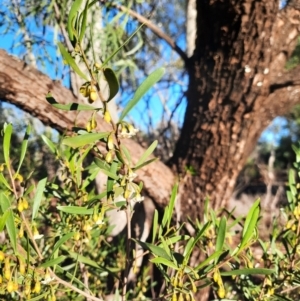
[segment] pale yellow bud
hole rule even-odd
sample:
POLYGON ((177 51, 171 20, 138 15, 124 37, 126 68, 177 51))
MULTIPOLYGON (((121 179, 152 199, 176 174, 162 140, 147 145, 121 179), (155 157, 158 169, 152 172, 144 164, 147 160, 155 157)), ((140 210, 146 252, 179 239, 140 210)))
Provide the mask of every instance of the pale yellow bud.
POLYGON ((105 111, 104 116, 104 120, 108 123, 112 122, 111 121, 111 117, 109 112, 107 111, 105 111))
POLYGON ((98 97, 98 95, 96 91, 91 91, 89 95, 88 101, 90 102, 88 103, 92 103, 96 101, 98 97))
POLYGON ((114 148, 113 134, 111 134, 108 136, 107 143, 107 148, 110 150, 114 148))
POLYGON ((10 293, 14 291, 14 285, 13 281, 8 281, 7 286, 8 287, 6 287, 8 292, 10 293))
POLYGON ((4 260, 5 256, 4 252, 2 251, 0 251, 0 262, 4 260))
POLYGON ((111 151, 110 151, 106 154, 105 160, 108 164, 109 163, 113 160, 113 155, 111 151))
POLYGON ((225 297, 226 293, 224 286, 223 286, 219 287, 219 288, 217 292, 218 295, 220 299, 223 299, 225 297))

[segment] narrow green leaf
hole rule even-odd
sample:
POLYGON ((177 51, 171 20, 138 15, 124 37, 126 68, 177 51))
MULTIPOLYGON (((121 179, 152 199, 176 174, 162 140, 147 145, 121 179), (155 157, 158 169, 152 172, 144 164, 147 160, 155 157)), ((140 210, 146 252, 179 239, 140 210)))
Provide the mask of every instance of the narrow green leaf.
POLYGON ((89 6, 89 0, 87 0, 86 3, 84 10, 82 13, 83 16, 82 19, 79 38, 79 43, 81 43, 85 33, 86 28, 87 14, 89 6))
POLYGON ((250 210, 246 218, 242 235, 242 240, 239 248, 240 250, 247 244, 249 240, 252 236, 255 228, 256 228, 260 212, 260 200, 257 200, 253 205, 250 210))
POLYGON ((168 207, 168 222, 167 227, 169 230, 171 219, 172 221, 172 217, 175 204, 178 190, 178 184, 176 183, 173 188, 172 191, 169 204, 168 207))
POLYGON ((194 270, 197 271, 201 269, 207 265, 213 260, 216 258, 220 258, 219 257, 222 253, 222 251, 219 251, 214 253, 206 259, 197 266, 194 270))
POLYGON ((262 268, 243 268, 245 269, 241 269, 228 271, 221 272, 221 275, 224 276, 241 275, 252 275, 256 274, 261 275, 270 275, 274 273, 275 271, 270 269, 262 268))
POLYGON ((3 214, 0 219, 0 232, 3 231, 9 215, 9 212, 11 211, 7 210, 3 213, 3 214))
POLYGON ((57 265, 58 264, 59 264, 65 260, 66 260, 67 257, 65 256, 60 256, 54 259, 49 260, 44 263, 40 265, 40 267, 45 268, 57 265))
POLYGON ((69 233, 68 233, 59 239, 55 244, 53 248, 52 253, 53 255, 56 251, 57 250, 58 250, 61 245, 62 245, 67 241, 74 236, 75 232, 71 232, 69 233))
POLYGON ((184 250, 183 255, 185 257, 190 254, 191 250, 192 251, 191 249, 193 245, 194 239, 194 237, 190 237, 190 238, 186 245, 184 250))
POLYGON ((57 109, 69 111, 89 111, 98 110, 102 110, 102 108, 96 108, 92 106, 84 104, 75 103, 61 104, 57 102, 50 92, 46 95, 46 98, 47 102, 57 109))
POLYGON ((111 68, 105 68, 103 71, 103 73, 107 81, 109 88, 109 96, 107 100, 107 102, 108 102, 116 96, 119 90, 119 83, 117 78, 114 72, 111 68))
POLYGON ((153 219, 152 234, 152 243, 154 243, 156 235, 157 235, 158 219, 158 212, 155 208, 153 219))
POLYGON ((153 152, 157 146, 158 142, 156 139, 148 148, 143 154, 138 161, 135 166, 135 168, 140 165, 144 163, 146 160, 153 152))
POLYGON ((35 195, 33 202, 32 216, 32 220, 34 220, 38 213, 39 208, 42 200, 44 190, 46 185, 47 179, 48 178, 41 179, 38 183, 35 195))
POLYGON ((121 145, 122 152, 124 153, 129 164, 130 166, 132 162, 130 153, 128 149, 123 145, 121 145))
POLYGON ((8 169, 10 169, 10 146, 12 133, 13 129, 11 124, 8 124, 5 128, 4 133, 3 146, 3 150, 4 160, 8 169))
POLYGON ((110 132, 104 132, 102 133, 91 133, 80 135, 79 135, 72 137, 68 137, 63 139, 62 144, 69 146, 73 148, 77 148, 91 143, 94 143, 100 140, 101 139, 108 137, 108 134, 109 136, 110 132))
POLYGON ((116 174, 118 166, 118 163, 115 161, 114 160, 111 164, 109 172, 103 170, 102 172, 106 174, 108 176, 107 183, 107 197, 108 199, 110 195, 113 190, 114 182, 114 180, 118 180, 119 178, 118 174, 117 176, 116 174))
POLYGON ((150 88, 154 86, 154 84, 158 82, 164 74, 165 70, 164 68, 159 68, 150 74, 139 87, 136 91, 133 98, 131 99, 123 110, 120 117, 120 121, 124 119, 124 118, 145 94, 150 88))
POLYGON ((71 214, 80 215, 92 215, 93 213, 93 208, 87 209, 89 208, 84 207, 74 206, 57 206, 57 209, 63 212, 71 214))
POLYGON ((17 175, 19 172, 21 167, 26 154, 28 143, 29 136, 31 132, 31 127, 29 124, 26 129, 26 130, 22 143, 21 148, 21 152, 20 156, 19 163, 16 173, 17 175))
MULTIPOLYGON (((113 180, 118 180, 119 178, 119 176, 110 171, 108 171, 104 169, 101 169, 100 167, 100 171, 106 175, 109 176, 107 177, 113 180)), ((111 187, 111 185, 108 186, 111 187)))
POLYGON ((153 162, 158 160, 158 158, 153 158, 151 159, 146 161, 140 165, 136 166, 131 170, 136 171, 139 169, 143 168, 143 167, 148 165, 152 163, 153 162))
POLYGON ((216 243, 216 251, 218 251, 222 250, 225 240, 226 231, 227 221, 225 216, 224 215, 221 219, 218 230, 218 233, 216 243))
POLYGON ((179 269, 177 265, 174 263, 162 257, 158 257, 150 259, 150 262, 157 264, 161 264, 169 267, 175 270, 178 270, 179 269))
POLYGON ((88 77, 83 73, 77 65, 75 61, 65 48, 63 44, 59 42, 58 41, 58 46, 63 57, 63 58, 70 67, 81 77, 85 80, 88 81, 88 77))
POLYGON ((102 268, 94 261, 87 257, 81 255, 77 253, 69 251, 70 256, 74 259, 79 261, 80 262, 91 266, 102 270, 104 269, 102 268))
POLYGON ((4 212, 8 211, 7 215, 8 215, 6 219, 6 227, 8 235, 10 239, 11 245, 13 247, 15 254, 16 252, 17 233, 16 229, 13 212, 11 208, 11 204, 9 199, 7 197, 3 192, 0 192, 0 205, 3 213, 4 212))
POLYGON ((134 241, 145 249, 150 251, 153 254, 159 257, 162 257, 168 260, 170 260, 172 259, 164 249, 155 245, 148 243, 143 242, 138 240, 133 239, 134 241))
POLYGON ((46 300, 46 296, 50 294, 49 293, 47 290, 46 292, 38 296, 28 299, 25 300, 30 301, 35 301, 42 300, 40 299, 46 300))
POLYGON ((7 187, 10 191, 14 191, 13 190, 10 186, 6 179, 2 173, 0 173, 0 182, 6 186, 6 189, 7 187))
POLYGON ((72 6, 71 7, 68 18, 68 22, 67 27, 70 40, 70 41, 74 42, 74 32, 73 32, 75 24, 75 21, 77 14, 79 11, 82 1, 83 0, 75 0, 72 6))
POLYGON ((109 164, 104 160, 102 160, 98 158, 94 158, 94 161, 99 168, 100 166, 100 169, 108 171, 110 170, 110 164, 109 164))
POLYGON ((56 152, 56 148, 54 144, 49 138, 44 135, 41 135, 41 137, 44 142, 48 147, 53 154, 57 153, 56 152))

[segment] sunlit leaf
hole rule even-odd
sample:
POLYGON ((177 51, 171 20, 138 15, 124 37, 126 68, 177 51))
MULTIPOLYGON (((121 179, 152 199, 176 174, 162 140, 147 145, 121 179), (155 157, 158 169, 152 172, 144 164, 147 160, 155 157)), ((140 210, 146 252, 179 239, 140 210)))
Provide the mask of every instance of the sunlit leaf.
POLYGON ((80 215, 89 215, 93 214, 93 208, 87 209, 89 208, 77 206, 57 206, 57 209, 63 212, 71 214, 80 215))
POLYGON ((58 41, 58 46, 62 55, 63 58, 70 67, 81 77, 85 80, 88 81, 88 77, 83 73, 77 65, 75 61, 65 48, 63 44, 59 42, 58 41))
POLYGON ((75 103, 61 104, 57 102, 50 92, 46 95, 46 98, 47 102, 57 109, 69 111, 89 111, 98 110, 102 110, 102 108, 96 108, 92 106, 84 104, 75 103))
POLYGON ((59 264, 65 260, 66 260, 67 257, 65 256, 60 256, 54 259, 49 260, 44 263, 40 265, 40 267, 45 268, 57 265, 58 264, 59 264))
POLYGON ((52 253, 53 254, 58 250, 61 245, 62 245, 67 241, 74 236, 75 232, 70 232, 66 234, 58 240, 55 244, 53 248, 52 253))
POLYGON ((161 79, 165 72, 165 70, 162 66, 162 68, 157 69, 148 76, 144 81, 138 88, 135 93, 133 98, 131 99, 123 110, 120 117, 120 121, 124 119, 124 118, 130 111, 146 93, 152 87, 161 79))
POLYGON ((47 179, 48 178, 41 179, 38 183, 35 195, 33 202, 32 216, 32 220, 34 220, 36 217, 38 213, 39 208, 42 200, 44 190, 46 185, 47 179))
POLYGON ((135 168, 140 165, 144 163, 147 159, 153 152, 157 146, 158 142, 159 141, 155 140, 142 155, 136 164, 135 168))
POLYGON ((262 268, 243 268, 245 269, 241 269, 228 271, 221 272, 221 275, 224 276, 241 275, 270 275, 274 273, 275 271, 270 269, 262 268))
POLYGON ((26 129, 26 130, 22 143, 21 148, 21 152, 20 156, 19 163, 16 173, 17 175, 19 172, 21 167, 26 154, 28 143, 29 136, 31 131, 31 127, 29 124, 26 129))
POLYGON ((94 143, 100 140, 101 139, 108 137, 108 135, 111 133, 109 132, 105 132, 101 133, 91 133, 80 135, 79 135, 72 137, 68 137, 63 139, 62 144, 69 146, 73 148, 76 148, 87 145, 87 144, 94 143))
POLYGON ((16 252, 17 233, 16 229, 13 212, 11 208, 11 204, 9 200, 6 195, 2 192, 0 192, 0 205, 3 213, 4 211, 4 214, 7 210, 6 224, 5 222, 7 232, 11 243, 11 246, 13 247, 15 254, 16 252))
POLYGON ((169 260, 166 259, 162 257, 158 257, 150 259, 150 262, 157 264, 161 264, 169 267, 175 270, 178 270, 179 269, 177 265, 169 260))
POLYGON ((77 14, 79 11, 83 0, 75 0, 73 3, 69 12, 68 21, 67 27, 70 40, 73 41, 74 41, 74 34, 73 30, 75 22, 75 17, 76 19, 77 14))

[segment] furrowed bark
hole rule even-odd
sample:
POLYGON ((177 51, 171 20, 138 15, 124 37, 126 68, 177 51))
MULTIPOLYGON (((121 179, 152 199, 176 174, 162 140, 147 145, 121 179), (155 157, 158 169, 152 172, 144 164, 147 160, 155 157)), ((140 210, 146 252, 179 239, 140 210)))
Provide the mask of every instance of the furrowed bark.
POLYGON ((184 197, 181 204, 184 214, 202 218, 204 197, 208 196, 214 209, 226 205, 232 194, 237 177, 256 143, 261 133, 274 117, 286 113, 297 101, 300 75, 293 71, 285 72, 284 67, 296 45, 299 34, 299 12, 293 5, 279 11, 279 1, 260 1, 249 0, 239 1, 214 1, 197 1, 197 36, 195 52, 186 65, 190 79, 187 94, 188 103, 181 135, 169 164, 184 177, 183 185, 184 197), (185 171, 188 167, 196 172, 194 176, 185 171), (284 80, 294 76, 292 81, 284 80))

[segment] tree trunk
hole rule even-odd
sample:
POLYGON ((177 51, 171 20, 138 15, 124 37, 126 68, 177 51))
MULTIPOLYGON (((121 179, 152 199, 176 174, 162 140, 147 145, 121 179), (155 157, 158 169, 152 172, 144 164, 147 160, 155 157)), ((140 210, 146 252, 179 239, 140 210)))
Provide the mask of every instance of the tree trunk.
POLYGON ((187 96, 188 103, 181 135, 169 164, 184 176, 183 187, 182 208, 185 215, 201 217, 203 200, 207 195, 210 199, 213 207, 218 208, 225 205, 232 194, 237 177, 254 147, 262 131, 274 117, 288 111, 299 97, 299 91, 294 88, 298 84, 292 76, 295 71, 285 72, 284 67, 296 45, 299 32, 299 11, 290 4, 284 10, 279 10, 279 1, 260 0, 226 1, 206 0, 208 1, 197 1, 197 34, 196 45, 193 56, 187 62, 189 81, 187 96), (193 177, 187 169, 196 171, 193 177))

